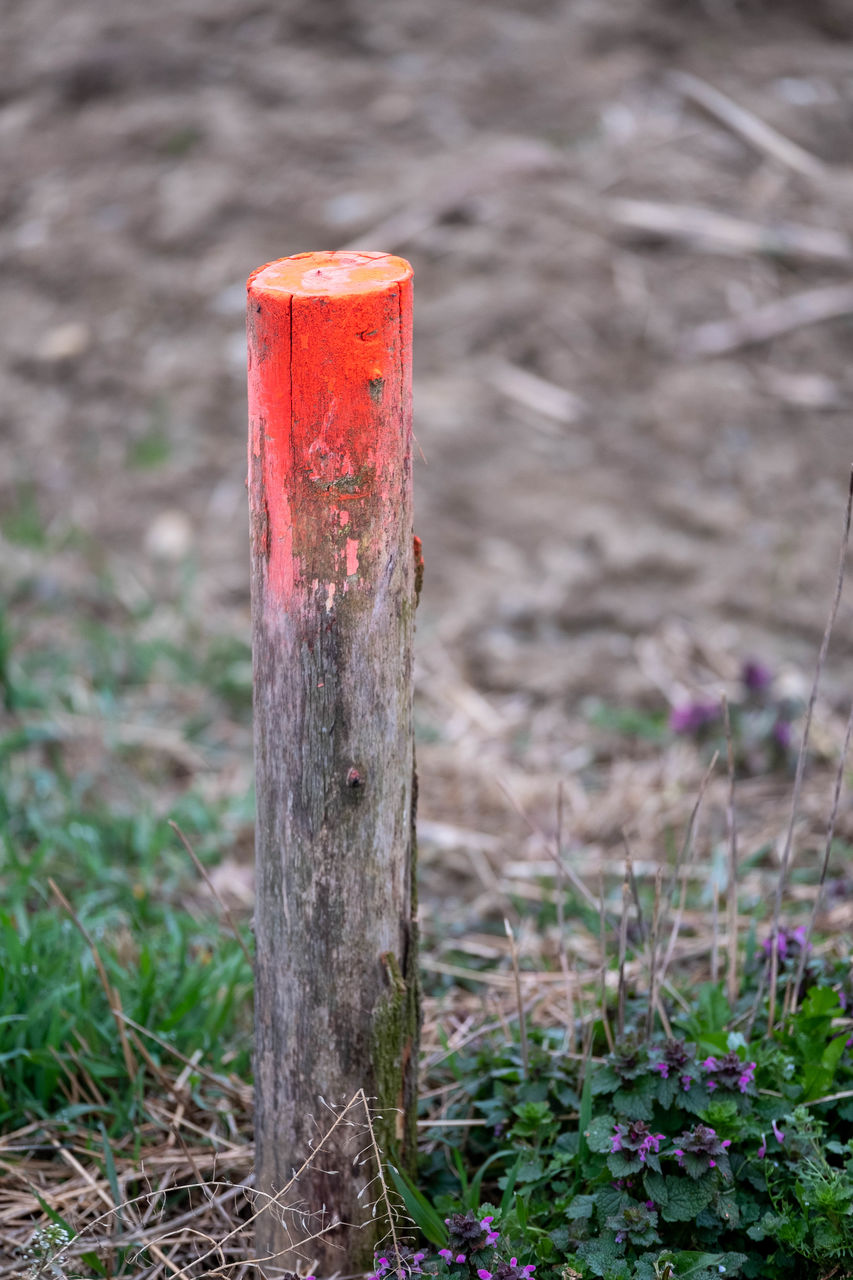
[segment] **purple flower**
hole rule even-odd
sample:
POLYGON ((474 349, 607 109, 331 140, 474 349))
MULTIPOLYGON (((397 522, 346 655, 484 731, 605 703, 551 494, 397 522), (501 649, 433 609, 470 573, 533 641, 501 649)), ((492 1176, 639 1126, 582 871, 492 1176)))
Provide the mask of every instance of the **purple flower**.
POLYGON ((493 1245, 499 1239, 500 1233, 491 1226, 494 1220, 493 1215, 489 1215, 480 1220, 480 1225, 486 1232, 485 1245, 493 1245))
POLYGON ((606 1219, 606 1227, 614 1232, 614 1237, 617 1242, 627 1241, 635 1245, 647 1245, 653 1243, 656 1239, 657 1214, 652 1201, 640 1202, 629 1200, 622 1202, 619 1211, 606 1219))
POLYGON ((765 1159, 767 1149, 765 1136, 762 1133, 762 1140, 757 1152, 757 1159, 765 1159))
POLYGON ((465 1254, 459 1253, 455 1259, 456 1263, 463 1263, 467 1260, 465 1254))
POLYGON ((780 718, 775 723, 772 731, 772 735, 776 743, 782 750, 787 752, 790 749, 792 737, 791 724, 787 720, 780 718))
POLYGON ((751 1061, 744 1069, 738 1079, 738 1088, 741 1093, 746 1093, 751 1085, 754 1083, 754 1074, 757 1064, 751 1061))
POLYGON ((491 1218, 481 1220, 471 1210, 466 1213, 457 1213, 450 1216, 445 1222, 449 1229, 448 1245, 457 1261, 464 1261, 470 1252, 476 1252, 494 1241, 487 1238, 496 1234, 490 1230, 491 1218))
MULTIPOLYGON (((776 946, 779 959, 783 961, 787 958, 790 952, 800 952, 806 945, 809 952, 812 950, 811 943, 806 944, 806 930, 803 925, 793 930, 780 929, 776 937, 776 946)), ((762 942, 762 948, 767 958, 771 956, 773 948, 773 938, 769 937, 762 942)))
POLYGON ((643 1121, 633 1121, 625 1125, 617 1123, 611 1139, 611 1153, 620 1152, 625 1152, 636 1155, 641 1163, 645 1163, 649 1153, 658 1154, 661 1142, 666 1139, 663 1133, 655 1134, 650 1131, 647 1124, 643 1121))
POLYGON ((445 1248, 438 1251, 438 1256, 443 1257, 448 1264, 451 1261, 453 1256, 450 1250, 445 1248))
POLYGON ((669 727, 672 732, 680 734, 694 734, 716 721, 720 715, 720 708, 716 702, 697 700, 672 709, 669 719, 669 727))
POLYGON ((735 1050, 731 1051, 720 1057, 709 1056, 701 1064, 710 1078, 706 1078, 706 1087, 711 1091, 718 1087, 746 1094, 754 1083, 755 1062, 744 1064, 735 1050))
MULTIPOLYGON (((387 1257, 374 1255, 374 1272, 367 1280, 403 1280, 404 1276, 424 1274, 420 1264, 426 1256, 425 1252, 414 1253, 408 1246, 400 1246, 397 1255, 397 1261, 393 1264, 387 1257)), ((286 1273, 285 1272, 285 1280, 297 1280, 286 1273)))
POLYGON ((660 1072, 663 1079, 668 1079, 669 1075, 669 1065, 664 1061, 651 1064, 651 1070, 660 1072))
POLYGON ((772 1130, 777 1141, 780 1144, 784 1143, 785 1139, 785 1133, 780 1129, 776 1120, 771 1121, 772 1130))
POLYGON ((518 1262, 516 1258, 512 1258, 509 1262, 503 1261, 492 1262, 492 1270, 482 1269, 477 1272, 478 1280, 529 1280, 535 1270, 535 1264, 530 1264, 522 1268, 518 1268, 518 1262))
POLYGON ((773 675, 769 668, 755 660, 747 660, 742 667, 741 679, 744 686, 749 693, 760 693, 766 691, 772 683, 773 675))
POLYGON ((714 1129, 707 1125, 699 1124, 681 1135, 681 1146, 673 1150, 679 1166, 694 1178, 700 1177, 707 1169, 719 1168, 721 1174, 727 1179, 730 1175, 727 1149, 731 1144, 731 1140, 720 1140, 714 1129))
POLYGON ((644 1141, 639 1149, 639 1157, 641 1161, 645 1161, 647 1154, 651 1151, 655 1154, 659 1153, 660 1144, 665 1138, 665 1134, 650 1134, 644 1141))

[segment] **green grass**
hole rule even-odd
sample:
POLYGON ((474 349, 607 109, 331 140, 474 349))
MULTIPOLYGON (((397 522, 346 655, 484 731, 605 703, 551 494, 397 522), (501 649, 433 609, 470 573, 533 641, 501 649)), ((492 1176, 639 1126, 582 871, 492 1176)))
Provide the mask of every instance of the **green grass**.
POLYGON ((247 645, 225 639, 206 642, 189 631, 176 639, 145 635, 151 616, 102 618, 95 609, 71 623, 61 610, 29 604, 0 619, 0 1129, 8 1131, 32 1122, 102 1126, 109 1135, 134 1132, 144 1116, 153 1070, 133 1038, 137 1034, 154 1064, 170 1072, 181 1065, 178 1054, 200 1054, 206 1068, 248 1080, 251 1072, 252 972, 237 941, 225 927, 168 820, 175 819, 208 866, 229 853, 235 833, 251 812, 251 796, 213 798, 166 753, 145 749, 145 730, 159 728, 145 706, 174 692, 187 708, 175 737, 207 750, 219 719, 246 724, 251 708, 247 645), (128 1032, 132 1052, 127 1056, 98 971, 99 960, 124 1014, 152 1034, 128 1032), (142 726, 142 747, 121 735, 127 725, 142 726), (75 919, 60 903, 49 884, 54 881, 71 906, 75 919))
POLYGON ((9 542, 40 550, 46 548, 47 536, 36 498, 35 488, 31 482, 25 482, 18 485, 11 500, 6 507, 0 525, 0 530, 9 542))
MULTIPOLYGON (((11 1130, 41 1118, 78 1123, 83 1114, 113 1132, 131 1132, 145 1114, 146 1071, 143 1059, 134 1052, 138 1073, 129 1076, 116 1027, 89 947, 73 923, 47 897, 26 907, 0 911, 0 1126, 11 1130)), ((124 1014, 188 1057, 200 1050, 205 1066, 248 1078, 250 1063, 247 1047, 251 1020, 251 973, 239 949, 210 921, 196 921, 186 913, 126 909, 93 893, 84 898, 79 916, 93 940, 124 1014), (159 917, 153 925, 143 923, 152 913, 159 917)), ((145 1045, 154 1060, 171 1069, 175 1061, 166 1048, 146 1036, 145 1045)))

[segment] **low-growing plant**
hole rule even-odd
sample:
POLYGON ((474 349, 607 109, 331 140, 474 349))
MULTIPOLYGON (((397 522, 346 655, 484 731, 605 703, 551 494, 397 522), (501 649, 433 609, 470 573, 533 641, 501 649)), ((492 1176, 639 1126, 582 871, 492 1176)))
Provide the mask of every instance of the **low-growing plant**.
MULTIPOLYGON (((765 664, 751 659, 743 662, 737 692, 728 705, 735 767, 740 775, 755 776, 791 766, 796 762, 797 748, 794 737, 794 724, 804 710, 797 699, 777 692, 774 674, 765 664)), ((702 696, 679 704, 672 709, 669 720, 669 730, 681 736, 690 737, 709 751, 725 752, 725 730, 723 709, 719 699, 702 696)))
MULTIPOLYGON (((462 1110, 466 1105, 487 1120, 446 1162, 447 1146, 423 1169, 423 1182, 433 1188, 434 1208, 445 1213, 450 1237, 444 1249, 419 1261, 423 1271, 470 1277, 497 1276, 504 1262, 540 1279, 562 1274, 622 1280, 728 1275, 775 1280, 853 1268, 853 1066, 849 1049, 850 1025, 843 1008, 846 967, 825 971, 775 1038, 745 1039, 742 1033, 720 1027, 733 1021, 720 990, 705 986, 671 1038, 628 1034, 602 1059, 569 1058, 536 1033, 525 1074, 517 1047, 490 1045, 455 1063, 462 1110), (463 1209, 488 1230, 466 1249, 451 1231, 463 1209), (461 1168, 470 1187, 475 1177, 482 1204, 451 1189, 452 1170, 461 1168), (509 1187, 512 1195, 496 1208, 491 1199, 509 1187)), ((418 1204, 409 1202, 409 1211, 418 1219, 418 1204)))

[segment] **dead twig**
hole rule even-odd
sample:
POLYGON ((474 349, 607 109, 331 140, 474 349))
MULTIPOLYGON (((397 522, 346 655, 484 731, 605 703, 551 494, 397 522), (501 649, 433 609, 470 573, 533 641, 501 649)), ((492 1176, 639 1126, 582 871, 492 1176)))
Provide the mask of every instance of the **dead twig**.
POLYGON ((657 974, 657 958, 661 909, 661 895, 663 872, 663 868, 659 866, 655 878, 654 899, 649 946, 649 991, 646 1033, 646 1038, 650 1039, 653 1031, 654 1023, 654 1014, 660 1003, 656 984, 657 974))
POLYGON ((618 963, 617 1031, 617 1037, 620 1042, 624 1035, 626 995, 625 980, 625 965, 627 944, 628 922, 631 898, 631 891, 628 870, 627 866, 622 891, 622 912, 620 921, 618 963))
POLYGON ((539 837, 555 862, 561 869, 566 878, 594 910, 598 910, 600 903, 573 869, 562 857, 560 851, 556 846, 554 841, 547 836, 542 829, 527 813, 503 781, 498 780, 498 784, 513 808, 529 827, 532 833, 539 837))
POLYGON ((584 402, 568 389, 548 381, 529 371, 507 361, 495 360, 486 365, 485 375, 488 382, 503 395, 540 415, 570 426, 579 421, 585 410, 584 402))
POLYGON ((665 921, 667 908, 680 876, 681 886, 678 907, 673 921, 667 946, 661 966, 659 977, 659 987, 664 987, 667 972, 673 956, 685 908, 687 889, 687 870, 693 854, 693 843, 697 819, 705 793, 718 759, 716 751, 701 781, 688 823, 687 829, 666 891, 663 917, 665 921))
POLYGON ((697 105, 764 156, 771 158, 796 173, 822 185, 831 177, 831 170, 825 163, 706 81, 690 73, 675 71, 669 77, 670 84, 685 98, 697 105))
POLYGON ((395 252, 434 227, 450 211, 508 177, 551 172, 563 163, 558 150, 530 139, 503 141, 484 156, 481 148, 476 156, 458 157, 451 179, 432 184, 432 191, 422 190, 418 197, 349 242, 344 248, 351 250, 382 244, 387 252, 395 252))
POLYGON ((679 353, 686 358, 708 357, 726 354, 746 346, 758 344, 807 326, 853 314, 853 282, 809 290, 783 298, 728 319, 703 323, 686 334, 679 344, 679 353))
POLYGON ((614 1053, 615 1044, 607 1012, 607 992, 606 985, 607 963, 607 925, 603 876, 599 877, 599 911, 600 945, 601 954, 599 1003, 604 1030, 609 1052, 614 1053))
POLYGON ((564 811, 564 791, 562 781, 558 784, 557 801, 557 830, 556 837, 558 856, 555 890, 558 934, 558 949, 561 971, 564 977, 566 996, 566 1049, 573 1052, 575 1048, 574 995, 566 945, 565 928, 565 896, 564 875, 562 862, 564 811))
POLYGON ((804 939, 801 948, 789 1006, 791 1014, 796 1011, 800 990, 803 980, 807 956, 828 871, 835 828, 838 812, 846 762, 853 733, 853 706, 851 706, 835 779, 832 808, 827 828, 824 852, 818 885, 804 939))
POLYGON ((810 730, 817 694, 830 639, 842 593, 853 506, 853 468, 849 478, 834 595, 820 647, 806 714, 792 792, 790 816, 776 889, 772 922, 768 1006, 768 1035, 772 1036, 775 1017, 776 987, 779 957, 778 938, 783 897, 790 869, 794 832, 805 766, 810 730))
POLYGON ((727 697, 723 694, 721 699, 726 741, 729 788, 726 809, 726 820, 728 840, 727 923, 727 944, 728 956, 726 989, 730 1009, 734 1011, 738 994, 737 965, 738 943, 738 883, 737 830, 735 816, 735 764, 733 738, 727 697))
POLYGON ((701 207, 613 197, 604 203, 604 210, 616 225, 636 237, 683 242, 695 251, 742 257, 760 255, 824 263, 848 264, 853 258, 853 243, 847 235, 833 229, 786 223, 763 225, 701 207))
POLYGON ((510 943, 513 975, 519 1021, 520 1042, 522 1063, 522 1075, 526 1079, 529 1073, 529 1052, 526 1025, 521 987, 520 974, 517 949, 513 932, 509 922, 505 917, 504 924, 506 933, 510 943))
POLYGON ((223 913, 230 929, 242 952, 249 966, 253 969, 253 959, 240 933, 232 914, 220 895, 203 865, 197 856, 189 840, 176 822, 170 819, 168 824, 178 836, 198 872, 203 879, 223 913))

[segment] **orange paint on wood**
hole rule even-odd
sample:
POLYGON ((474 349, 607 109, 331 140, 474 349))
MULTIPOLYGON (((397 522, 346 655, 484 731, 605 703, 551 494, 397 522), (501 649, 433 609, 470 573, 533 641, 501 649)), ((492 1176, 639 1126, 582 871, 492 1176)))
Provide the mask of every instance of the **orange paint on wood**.
POLYGON ((409 387, 401 385, 400 367, 409 358, 412 318, 412 270, 406 261, 386 254, 332 252, 303 254, 273 262, 252 273, 248 285, 250 455, 250 495, 255 533, 268 555, 268 593, 285 601, 307 577, 348 590, 346 579, 358 574, 361 585, 379 548, 374 527, 377 514, 396 500, 394 489, 409 478, 401 473, 400 422, 410 422, 409 387))

